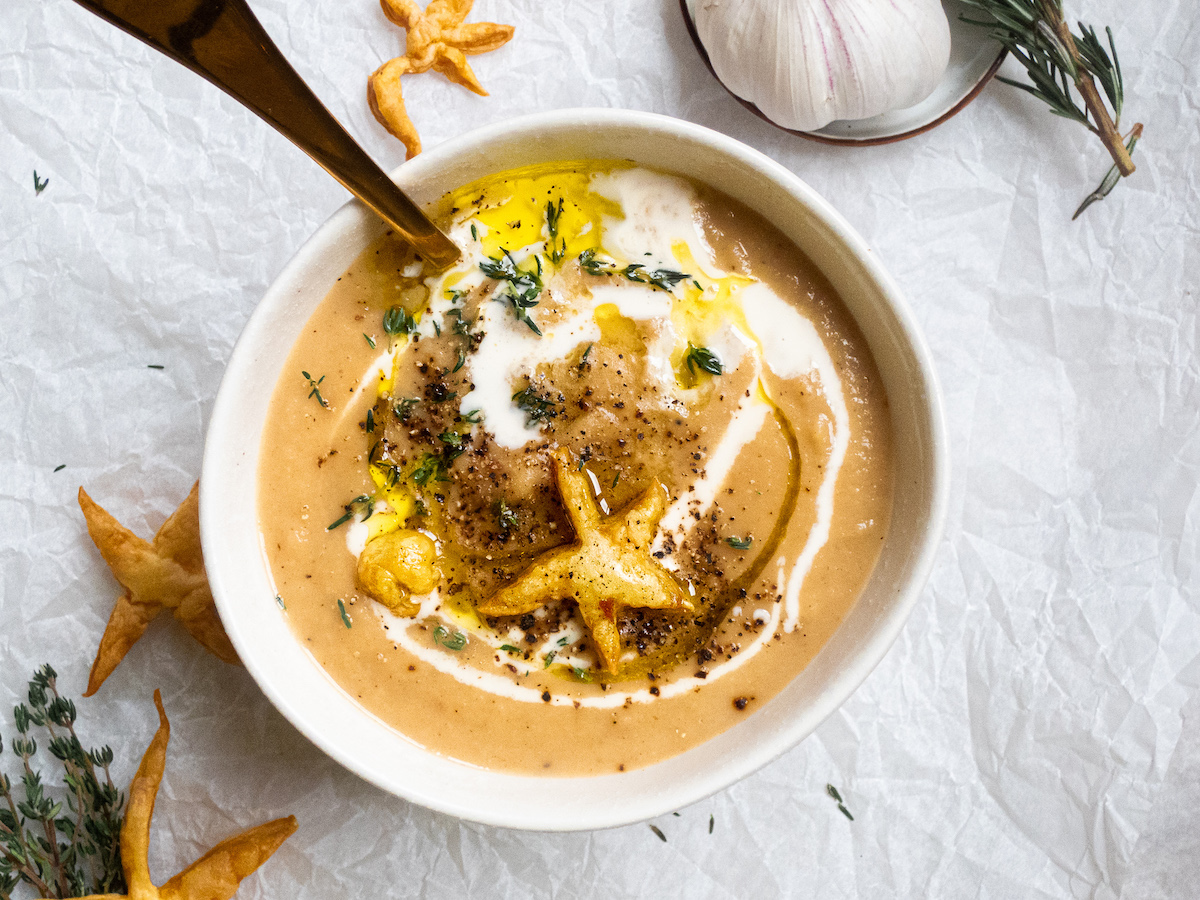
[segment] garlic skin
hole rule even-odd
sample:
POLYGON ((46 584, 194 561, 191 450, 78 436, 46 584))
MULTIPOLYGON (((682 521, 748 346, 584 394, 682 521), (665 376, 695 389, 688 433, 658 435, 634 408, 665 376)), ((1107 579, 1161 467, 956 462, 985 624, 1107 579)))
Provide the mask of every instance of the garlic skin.
POLYGON ((733 94, 755 105, 771 121, 791 130, 814 131, 837 119, 861 119, 912 106, 927 97, 937 85, 948 64, 950 49, 949 22, 939 0, 692 0, 695 30, 719 79, 733 94))

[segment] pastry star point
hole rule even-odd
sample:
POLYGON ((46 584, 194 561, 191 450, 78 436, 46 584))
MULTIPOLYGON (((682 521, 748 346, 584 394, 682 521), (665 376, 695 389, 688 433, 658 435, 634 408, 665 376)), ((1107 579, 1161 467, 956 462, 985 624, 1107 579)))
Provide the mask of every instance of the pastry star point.
POLYGON ((616 673, 621 653, 618 617, 622 608, 644 608, 666 610, 692 610, 692 604, 672 575, 650 553, 650 543, 665 509, 665 491, 657 479, 625 512, 603 517, 587 479, 573 466, 568 451, 560 447, 553 456, 555 480, 575 533, 574 542, 543 553, 511 583, 477 607, 483 615, 513 615, 526 613, 555 599, 574 598, 605 670, 616 673))

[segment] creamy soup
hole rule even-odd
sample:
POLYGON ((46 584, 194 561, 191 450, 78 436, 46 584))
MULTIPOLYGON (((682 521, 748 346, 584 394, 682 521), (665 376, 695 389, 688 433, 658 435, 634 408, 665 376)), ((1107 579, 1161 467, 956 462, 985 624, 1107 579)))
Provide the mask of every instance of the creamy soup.
POLYGON ((839 624, 869 577, 888 527, 892 480, 887 402, 863 338, 824 278, 800 251, 754 213, 710 188, 619 162, 585 162, 517 171, 470 185, 445 198, 437 216, 465 255, 451 270, 433 272, 389 235, 364 251, 309 320, 277 387, 263 442, 258 504, 263 540, 283 616, 330 676, 372 713, 431 751, 487 768, 561 775, 628 770, 683 752, 755 713, 809 662, 839 624))

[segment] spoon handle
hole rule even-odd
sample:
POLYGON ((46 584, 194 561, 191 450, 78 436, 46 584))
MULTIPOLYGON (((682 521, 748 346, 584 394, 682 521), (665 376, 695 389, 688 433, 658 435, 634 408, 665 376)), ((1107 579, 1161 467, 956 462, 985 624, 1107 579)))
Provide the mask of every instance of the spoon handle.
POLYGON ((461 252, 362 150, 287 62, 244 0, 76 0, 79 4, 199 74, 260 116, 304 151, 408 240, 426 260, 442 268, 457 260, 461 252))

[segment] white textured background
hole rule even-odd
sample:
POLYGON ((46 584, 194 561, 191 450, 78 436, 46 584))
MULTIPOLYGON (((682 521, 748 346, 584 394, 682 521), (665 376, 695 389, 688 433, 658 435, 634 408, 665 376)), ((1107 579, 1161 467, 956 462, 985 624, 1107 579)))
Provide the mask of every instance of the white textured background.
MULTIPOLYGON (((675 0, 480 0, 472 17, 516 24, 513 43, 473 63, 491 98, 478 98, 432 74, 405 81, 406 100, 427 145, 510 115, 571 106, 629 107, 674 115, 729 133, 766 152, 815 186, 868 238, 905 290, 928 334, 945 390, 954 469, 949 527, 931 583, 898 644, 853 698, 806 742, 740 785, 659 821, 665 845, 643 824, 601 833, 538 836, 460 823, 383 795, 321 756, 273 710, 246 675, 211 658, 166 619, 155 624, 96 698, 80 703, 84 737, 113 743, 125 783, 154 727, 151 692, 161 686, 175 731, 151 849, 155 876, 165 878, 228 833, 292 811, 302 827, 239 896, 260 898, 677 897, 1190 898, 1200 894, 1200 364, 1198 200, 1200 13, 1193 0, 1066 0, 1071 13, 1115 32, 1127 80, 1127 120, 1147 123, 1136 175, 1076 224, 1069 215, 1109 165, 1090 135, 997 83, 961 115, 926 136, 885 148, 824 148, 776 131, 744 111, 713 81, 691 48, 675 0), (839 786, 856 820, 849 823, 823 792, 827 781, 839 786)), ((117 589, 87 537, 73 494, 80 484, 137 532, 150 536, 198 475, 207 417, 234 340, 257 299, 294 250, 347 196, 317 166, 214 88, 65 0, 6 0, 0 37, 0 707, 10 709, 35 665, 53 662, 66 693, 78 695, 117 589), (33 170, 50 183, 35 197, 33 170)), ((401 163, 404 151, 374 123, 365 103, 365 77, 403 44, 372 0, 254 0, 262 21, 317 93, 386 169, 401 163)), ((11 716, 0 711, 0 733, 11 738, 11 716)))

